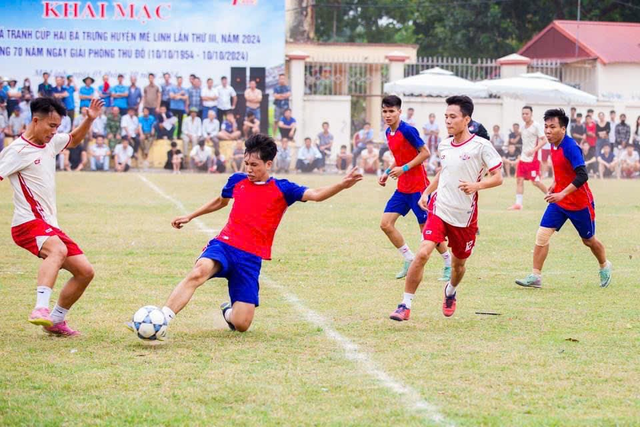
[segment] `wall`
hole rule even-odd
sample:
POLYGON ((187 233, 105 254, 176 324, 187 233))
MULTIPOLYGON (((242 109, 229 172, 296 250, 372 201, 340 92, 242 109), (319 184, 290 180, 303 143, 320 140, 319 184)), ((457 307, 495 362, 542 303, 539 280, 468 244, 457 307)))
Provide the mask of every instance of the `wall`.
POLYGON ((631 100, 640 101, 640 86, 639 82, 640 70, 640 63, 617 63, 605 65, 598 64, 598 97, 613 100, 631 100))
POLYGON ((297 51, 302 51, 310 56, 308 61, 353 62, 384 63, 387 61, 386 56, 392 52, 400 52, 408 56, 408 62, 416 62, 418 45, 400 44, 376 44, 348 43, 329 43, 311 42, 303 43, 287 42, 285 46, 285 54, 297 51))
POLYGON ((332 150, 334 154, 338 152, 340 145, 347 145, 349 147, 350 138, 351 96, 330 96, 314 95, 304 97, 304 113, 303 115, 305 134, 297 138, 301 146, 305 136, 311 137, 315 141, 317 134, 322 131, 322 123, 326 120, 330 125, 330 131, 334 137, 334 145, 332 150))

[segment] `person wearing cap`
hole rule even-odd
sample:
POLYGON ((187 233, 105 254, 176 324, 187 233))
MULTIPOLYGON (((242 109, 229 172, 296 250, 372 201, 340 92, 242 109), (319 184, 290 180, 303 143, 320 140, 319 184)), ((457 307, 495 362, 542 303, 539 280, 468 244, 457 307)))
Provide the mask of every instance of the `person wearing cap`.
POLYGON ((98 87, 99 97, 104 103, 104 107, 109 108, 112 104, 111 93, 111 89, 109 81, 109 76, 105 74, 103 77, 103 84, 98 87))
POLYGON ((189 117, 187 117, 184 121, 182 128, 183 152, 186 153, 190 150, 189 146, 195 147, 202 138, 202 122, 198 115, 198 109, 194 106, 190 111, 189 117))
POLYGON ((20 90, 17 86, 17 80, 13 79, 10 79, 7 86, 4 87, 4 91, 7 96, 7 111, 10 116, 14 109, 18 107, 21 101, 22 96, 22 92, 20 90))
POLYGON ((79 89, 80 109, 84 107, 88 108, 92 99, 93 99, 95 94, 95 90, 92 86, 95 81, 95 79, 87 75, 82 81, 86 85, 79 89))
POLYGON ((118 80, 118 84, 112 88, 112 92, 113 106, 117 106, 119 108, 121 116, 126 116, 128 109, 128 98, 129 92, 127 87, 123 84, 124 78, 123 74, 119 74, 117 78, 118 80))
POLYGON ((71 75, 67 75, 67 83, 66 88, 68 95, 64 100, 65 107, 67 110, 67 114, 72 122, 75 117, 75 102, 74 95, 77 90, 77 88, 74 81, 74 77, 71 75))
POLYGON ((38 87, 38 96, 41 97, 48 97, 52 96, 52 91, 53 87, 52 86, 48 81, 49 77, 49 73, 45 72, 44 72, 42 76, 43 77, 43 81, 38 87))

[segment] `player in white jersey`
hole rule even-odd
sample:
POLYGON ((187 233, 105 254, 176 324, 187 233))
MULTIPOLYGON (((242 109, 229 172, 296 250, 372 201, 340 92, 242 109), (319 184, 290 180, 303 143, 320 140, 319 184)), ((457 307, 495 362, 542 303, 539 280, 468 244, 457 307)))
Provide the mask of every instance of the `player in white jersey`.
POLYGON ((452 253, 452 275, 444 290, 443 314, 448 318, 454 314, 456 306, 456 288, 464 277, 466 259, 470 256, 476 240, 477 226, 477 209, 478 191, 502 185, 501 157, 489 141, 469 132, 469 125, 474 108, 472 100, 466 96, 453 96, 446 99, 448 105, 445 116, 448 133, 453 136, 441 142, 438 147, 442 168, 424 192, 419 202, 422 209, 431 211, 423 231, 424 240, 409 270, 405 283, 405 295, 414 295, 422 279, 425 266, 437 244, 447 239, 452 253), (489 178, 482 179, 488 172, 489 178))
POLYGON ((517 166, 516 176, 517 182, 515 204, 508 208, 508 210, 521 210, 523 206, 524 180, 531 181, 533 185, 539 189, 546 195, 547 189, 541 181, 540 164, 538 157, 538 151, 548 143, 544 133, 544 127, 532 119, 532 107, 526 105, 522 110, 522 117, 525 125, 521 127, 522 149, 521 156, 517 166))
POLYGON ((0 181, 8 178, 13 188, 14 214, 12 224, 12 237, 16 244, 42 259, 37 278, 37 302, 29 318, 30 323, 42 326, 48 333, 65 336, 74 336, 80 334, 67 326, 65 319, 67 312, 81 296, 93 278, 94 269, 76 243, 58 228, 55 183, 55 157, 67 147, 73 148, 81 144, 93 121, 100 113, 103 101, 91 100, 87 119, 70 134, 56 134, 57 130, 66 111, 65 107, 55 98, 43 97, 31 102, 32 120, 24 133, 0 154, 0 181), (63 288, 52 313, 49 309, 50 296, 61 267, 73 275, 63 288))

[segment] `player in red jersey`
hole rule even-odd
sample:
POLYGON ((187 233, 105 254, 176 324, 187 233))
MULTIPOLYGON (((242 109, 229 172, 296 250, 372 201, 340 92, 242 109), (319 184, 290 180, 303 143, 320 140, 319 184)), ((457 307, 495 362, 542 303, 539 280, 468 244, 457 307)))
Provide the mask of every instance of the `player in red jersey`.
MULTIPOLYGON (((401 111, 401 99, 394 95, 383 97, 382 106, 382 116, 387 126, 386 137, 390 150, 395 160, 379 178, 379 185, 385 186, 389 176, 398 180, 397 189, 387 203, 385 207, 380 226, 391 242, 398 250, 404 259, 403 269, 396 275, 397 279, 404 278, 415 256, 406 243, 402 235, 395 225, 399 217, 404 216, 411 210, 416 217, 421 234, 427 219, 427 212, 420 208, 418 204, 422 193, 429 184, 426 171, 422 163, 431 155, 417 129, 400 119, 401 111)), ((439 280, 448 281, 451 273, 451 257, 443 241, 437 248, 441 254, 445 263, 443 275, 439 280)), ((414 295, 405 295, 405 303, 409 308, 414 295)))
POLYGON ((67 114, 65 107, 56 99, 44 97, 31 102, 32 120, 24 133, 0 154, 0 181, 8 177, 13 188, 14 212, 12 224, 12 237, 16 244, 42 259, 37 276, 37 300, 28 322, 43 327, 50 334, 65 336, 74 336, 80 333, 71 329, 65 320, 66 314, 82 295, 94 276, 93 267, 76 243, 58 228, 55 182, 55 157, 68 147, 72 148, 81 144, 94 119, 99 116, 103 102, 95 99, 91 101, 86 118, 79 127, 69 134, 56 133, 63 116, 67 114), (49 309, 50 297, 60 269, 68 270, 73 275, 63 288, 52 313, 49 309))
POLYGON ((277 152, 277 147, 273 139, 265 135, 255 134, 245 142, 245 163, 246 173, 235 173, 230 177, 221 194, 189 215, 177 217, 172 222, 173 228, 180 229, 195 218, 222 209, 235 199, 227 223, 219 235, 208 243, 192 270, 174 289, 162 310, 169 323, 185 307, 198 287, 213 277, 225 277, 228 282, 230 301, 221 306, 223 316, 230 329, 243 332, 249 328, 253 320, 255 309, 259 304, 259 278, 262 261, 271 259, 271 247, 276 230, 287 208, 295 202, 323 201, 352 186, 362 179, 362 175, 354 167, 339 183, 318 189, 309 189, 285 180, 270 177, 269 172, 277 152))
POLYGON ((516 280, 516 284, 526 287, 540 288, 542 284, 541 272, 549 250, 549 243, 551 236, 563 226, 566 221, 570 220, 578 232, 584 245, 590 248, 600 266, 599 275, 601 287, 607 287, 611 281, 611 263, 607 260, 605 246, 595 237, 595 206, 593 197, 588 184, 588 176, 582 152, 576 141, 566 134, 569 119, 562 109, 554 109, 545 111, 545 134, 551 145, 551 156, 554 173, 554 182, 550 187, 545 199, 549 204, 542 218, 536 237, 533 259, 533 269, 530 275, 523 279, 516 280))

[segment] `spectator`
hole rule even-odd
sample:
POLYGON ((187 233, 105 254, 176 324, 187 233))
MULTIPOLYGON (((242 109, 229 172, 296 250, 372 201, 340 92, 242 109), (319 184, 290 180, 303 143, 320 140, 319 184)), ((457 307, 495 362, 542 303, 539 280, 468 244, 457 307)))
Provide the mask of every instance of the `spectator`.
MULTIPOLYGON (((233 156, 231 160, 231 167, 234 173, 237 172, 244 172, 244 146, 242 141, 238 140, 235 147, 233 152, 233 156)), ((276 169, 278 169, 278 164, 276 159, 276 169)), ((280 152, 278 149, 278 156, 280 152)))
POLYGON ((157 128, 157 132, 158 138, 174 139, 173 138, 177 121, 177 117, 176 119, 169 110, 168 112, 165 104, 161 104, 159 111, 156 117, 157 128))
MULTIPOLYGON (((233 140, 237 139, 241 137, 241 131, 237 129, 237 125, 233 111, 227 111, 226 118, 221 127, 219 134, 219 140, 233 140)), ((221 112, 219 108, 218 113, 221 112)))
POLYGON ((96 136, 96 143, 90 147, 90 167, 92 171, 109 171, 109 165, 111 153, 108 146, 105 143, 104 137, 101 135, 96 136))
POLYGON ((62 117, 60 125, 57 130, 57 133, 70 133, 72 130, 72 123, 70 117, 66 115, 62 117))
POLYGON ((503 154, 502 158, 503 160, 504 168, 506 176, 509 177, 515 176, 517 170, 517 166, 520 160, 520 157, 517 151, 517 148, 515 144, 509 144, 507 148, 507 152, 503 154))
POLYGON ((570 126, 569 131, 572 131, 573 125, 576 123, 577 119, 576 113, 577 109, 575 107, 571 107, 570 112, 570 126))
POLYGON ((207 172, 211 168, 212 162, 212 150, 210 147, 206 146, 204 140, 199 140, 193 148, 190 153, 190 157, 191 169, 195 171, 203 171, 207 172))
POLYGON ((597 128, 592 116, 593 115, 587 115, 585 124, 586 136, 585 138, 594 154, 594 156, 598 157, 600 156, 596 156, 596 147, 597 137, 596 132, 597 128))
POLYGON ((92 77, 85 77, 83 80, 84 86, 79 89, 79 98, 80 102, 79 105, 80 109, 89 107, 91 99, 93 99, 95 94, 95 90, 92 86, 95 81, 92 77))
POLYGON ((417 128, 417 126, 416 121, 414 116, 415 112, 414 108, 410 107, 409 109, 408 107, 406 114, 401 115, 401 120, 405 122, 415 128, 417 128))
POLYGON ((115 172, 126 172, 130 170, 131 164, 131 160, 134 154, 134 150, 130 145, 128 140, 126 138, 122 139, 120 144, 116 145, 114 150, 115 172))
POLYGON ((633 145, 627 145, 626 149, 620 153, 619 160, 620 166, 618 178, 621 176, 625 178, 631 178, 635 177, 640 170, 640 157, 637 151, 635 151, 633 145))
POLYGON ((216 88, 217 93, 218 97, 217 104, 217 109, 218 119, 221 123, 227 116, 227 113, 235 110, 237 102, 237 96, 236 92, 233 87, 228 85, 227 77, 221 77, 221 85, 216 88))
POLYGON ((120 73, 117 78, 118 84, 114 86, 111 90, 113 101, 112 105, 118 107, 120 112, 121 116, 125 116, 128 111, 128 100, 129 92, 127 87, 123 84, 124 80, 124 76, 120 73))
POLYGON ((27 93, 23 95, 23 99, 20 103, 18 109, 20 110, 20 114, 23 118, 26 127, 31 121, 31 107, 30 109, 32 99, 31 95, 27 93))
POLYGON ((615 144, 625 147, 629 144, 631 135, 631 130, 630 126, 626 122, 626 115, 621 113, 620 117, 620 121, 615 127, 615 144))
POLYGON ((106 133, 107 116, 105 115, 106 108, 103 108, 99 116, 94 120, 92 124, 91 131, 93 138, 95 138, 100 135, 105 137, 106 133))
POLYGON ((342 174, 346 173, 349 166, 352 162, 352 154, 347 152, 347 145, 341 145, 339 153, 337 154, 336 163, 338 173, 342 174))
POLYGON ((329 131, 329 122, 322 122, 322 131, 318 134, 316 143, 320 152, 322 156, 320 169, 323 173, 325 171, 326 163, 326 159, 331 156, 334 139, 333 135, 329 131))
POLYGON ((165 107, 168 110, 170 110, 170 101, 171 101, 170 97, 171 89, 172 85, 170 81, 170 73, 164 73, 163 75, 164 81, 161 86, 161 101, 160 105, 165 107))
POLYGON ((78 172, 83 170, 85 165, 87 161, 87 153, 83 143, 77 146, 72 148, 68 148, 63 151, 64 161, 64 169, 69 172, 74 171, 78 172))
MULTIPOLYGON (((188 96, 185 89, 182 87, 183 77, 177 76, 177 85, 172 85, 170 89, 170 110, 173 116, 177 118, 177 134, 182 136, 183 132, 182 129, 183 119, 188 107, 188 96)), ((183 152, 187 152, 186 148, 183 152)))
MULTIPOLYGON (((87 107, 81 107, 80 112, 81 114, 74 119, 73 124, 73 129, 75 129, 79 127, 87 117, 87 107)), ((85 141, 86 139, 88 137, 85 137, 85 141)))
POLYGON ((246 139, 255 134, 260 133, 260 121, 255 116, 253 111, 248 110, 243 125, 243 132, 245 139, 246 139))
POLYGON ((143 96, 142 100, 143 108, 148 108, 150 116, 155 118, 156 114, 159 109, 161 101, 161 90, 159 86, 155 84, 155 75, 149 72, 148 77, 149 84, 143 89, 143 96))
POLYGON ((38 87, 38 96, 41 97, 51 97, 53 93, 52 90, 52 86, 48 81, 49 77, 49 73, 45 72, 44 72, 42 76, 43 77, 43 81, 38 87))
MULTIPOLYGON (((64 106, 65 98, 69 97, 66 86, 64 88, 64 76, 55 76, 55 85, 52 89, 52 96, 62 103, 64 106)), ((16 88, 17 93, 18 92, 16 88)))
MULTIPOLYGON (((610 144, 607 144, 602 147, 602 151, 598 159, 599 176, 601 180, 602 178, 612 176, 616 169, 617 162, 615 159, 614 153, 612 152, 610 144)), ((586 164, 586 158, 585 160, 585 166, 586 164)))
POLYGON ((65 108, 67 109, 67 113, 71 121, 73 121, 75 117, 75 101, 74 97, 77 90, 76 86, 73 79, 74 79, 72 75, 67 75, 67 83, 66 88, 68 95, 64 100, 65 102, 65 108))
POLYGON ((120 143, 121 137, 121 120, 119 108, 114 106, 109 109, 110 113, 107 117, 106 126, 106 132, 107 140, 109 147, 112 152, 115 150, 115 146, 120 143))
POLYGON ((202 119, 202 110, 201 87, 201 80, 196 76, 193 80, 192 85, 187 91, 188 99, 188 107, 189 111, 196 109, 198 117, 202 119))
POLYGON ((138 114, 140 104, 142 100, 142 93, 141 89, 137 85, 137 77, 133 76, 130 76, 130 85, 128 89, 127 106, 129 109, 132 108, 135 110, 135 114, 138 114))
POLYGON ((8 130, 7 135, 15 139, 21 135, 24 131, 26 127, 24 120, 24 118, 21 114, 21 110, 18 108, 13 111, 13 114, 9 117, 8 126, 8 130))
POLYGON ((291 164, 291 151, 289 145, 289 140, 286 138, 282 138, 280 142, 277 153, 276 158, 276 173, 289 173, 290 168, 291 164))
POLYGON ((4 145, 5 135, 8 130, 8 121, 6 109, 6 102, 0 98, 0 153, 4 149, 4 145))
POLYGON ((109 81, 109 76, 105 74, 103 77, 103 84, 98 87, 98 92, 100 99, 102 99, 106 108, 112 107, 111 88, 109 81))
POLYGON ((189 117, 184 121, 182 130, 183 152, 189 152, 190 146, 195 148, 196 146, 202 138, 202 122, 198 115, 198 111, 195 107, 190 110, 189 117))
POLYGON ((23 98, 27 96, 28 94, 32 99, 33 97, 33 91, 32 91, 29 78, 25 78, 23 82, 23 85, 21 89, 22 95, 23 98))
MULTIPOLYGON (((168 150, 167 155, 167 160, 163 169, 172 170, 174 174, 179 174, 182 168, 183 164, 183 156, 182 151, 177 148, 177 143, 174 141, 172 141, 170 150, 168 150)), ((162 105, 161 108, 167 108, 162 105)))
POLYGON ((521 152, 522 148, 522 138, 520 130, 520 126, 518 123, 514 123, 512 127, 512 130, 509 135, 509 144, 515 145, 517 155, 519 156, 521 152))
POLYGON ((312 139, 307 137, 304 141, 304 146, 299 149, 298 154, 296 165, 297 172, 302 172, 309 173, 319 168, 322 156, 316 147, 312 145, 312 139))
POLYGON ((142 156, 144 169, 147 169, 149 165, 148 160, 149 151, 154 142, 156 129, 155 124, 156 118, 150 114, 149 108, 144 107, 142 116, 138 118, 139 126, 140 126, 139 133, 141 141, 142 156))
POLYGON ((206 144, 212 144, 216 150, 219 150, 219 140, 220 124, 216 117, 215 109, 208 109, 206 118, 202 121, 202 135, 204 139, 206 144))
POLYGON ((292 117, 292 110, 288 108, 284 110, 283 116, 279 119, 278 126, 281 138, 286 138, 290 140, 294 138, 297 126, 295 118, 292 117))
POLYGON ((609 141, 612 146, 616 143, 616 130, 618 123, 617 121, 616 123, 616 111, 611 109, 610 114, 610 118, 609 125, 610 123, 609 141))
POLYGON ((290 88, 286 83, 286 78, 284 74, 279 74, 278 79, 278 83, 274 90, 274 113, 273 134, 276 135, 277 128, 280 118, 284 116, 284 111, 289 108, 289 101, 291 96, 291 92, 290 88))
POLYGON ((0 103, 4 104, 6 109, 7 98, 7 94, 6 89, 5 82, 8 83, 8 79, 0 79, 0 103))
MULTIPOLYGON (((585 163, 587 169, 587 173, 594 176, 598 174, 599 170, 599 159, 595 159, 595 154, 591 149, 587 141, 583 141, 581 145, 582 152, 585 163)), ((576 121, 573 126, 577 125, 577 119, 576 121)))
POLYGON ((423 126, 423 134, 429 150, 432 152, 435 152, 437 148, 440 141, 439 134, 439 127, 435 120, 436 117, 434 113, 429 113, 429 122, 423 126))
POLYGON ((246 89, 244 94, 246 102, 246 114, 252 112, 254 115, 257 121, 261 121, 261 116, 260 107, 263 96, 261 89, 257 89, 257 84, 255 80, 251 80, 249 83, 249 88, 246 89))
POLYGON ((598 121, 596 124, 596 132, 597 136, 596 147, 596 157, 600 158, 601 151, 603 146, 609 144, 609 136, 611 129, 610 123, 605 120, 605 115, 602 111, 598 115, 598 121))
POLYGON ((578 113, 576 116, 574 121, 571 127, 571 136, 580 146, 584 142, 586 142, 585 137, 586 139, 586 130, 585 126, 582 122, 582 114, 578 113))
MULTIPOLYGON (((217 106, 218 94, 217 90, 213 85, 213 79, 208 77, 207 82, 207 86, 201 90, 201 97, 202 101, 203 109, 202 113, 204 118, 208 118, 210 110, 214 112, 217 116, 217 106)), ((221 122, 217 119, 218 123, 221 122)))
POLYGON ((19 105, 22 99, 22 93, 17 86, 17 80, 13 79, 9 79, 8 86, 5 86, 3 92, 6 93, 6 106, 9 117, 11 115, 14 109, 18 108, 19 105))
POLYGON ((378 150, 375 150, 374 146, 373 141, 368 141, 366 145, 366 149, 361 153, 360 160, 360 168, 362 173, 371 174, 380 174, 380 163, 378 155, 378 150))
POLYGON ((590 108, 590 109, 587 110, 587 116, 591 116, 593 120, 594 110, 590 108))
POLYGON ((633 145, 636 151, 640 152, 640 117, 639 115, 636 121, 635 131, 633 135, 633 145))
POLYGON ((217 148, 214 152, 214 156, 212 160, 212 165, 210 169, 209 168, 209 173, 225 173, 227 168, 226 167, 226 160, 224 156, 220 152, 217 148))
POLYGON ((121 127, 121 135, 123 140, 128 140, 131 147, 133 151, 133 157, 135 158, 138 152, 140 145, 140 128, 139 121, 134 108, 129 108, 126 115, 122 116, 120 125, 121 127))
POLYGON ((358 158, 362 151, 366 150, 366 145, 369 141, 373 141, 373 137, 374 135, 370 123, 366 122, 363 128, 354 135, 352 143, 354 148, 353 155, 353 166, 355 166, 358 158))
MULTIPOLYGON (((433 152, 426 162, 426 168, 428 174, 436 175, 441 169, 441 160, 439 155, 439 151, 435 150, 437 151, 433 152)), ((383 166, 385 170, 390 167, 391 163, 391 159, 388 160, 390 161, 383 166)))
POLYGON ((500 156, 504 158, 504 152, 503 147, 504 149, 505 141, 504 136, 500 132, 500 125, 493 125, 493 132, 490 140, 492 144, 500 156))

